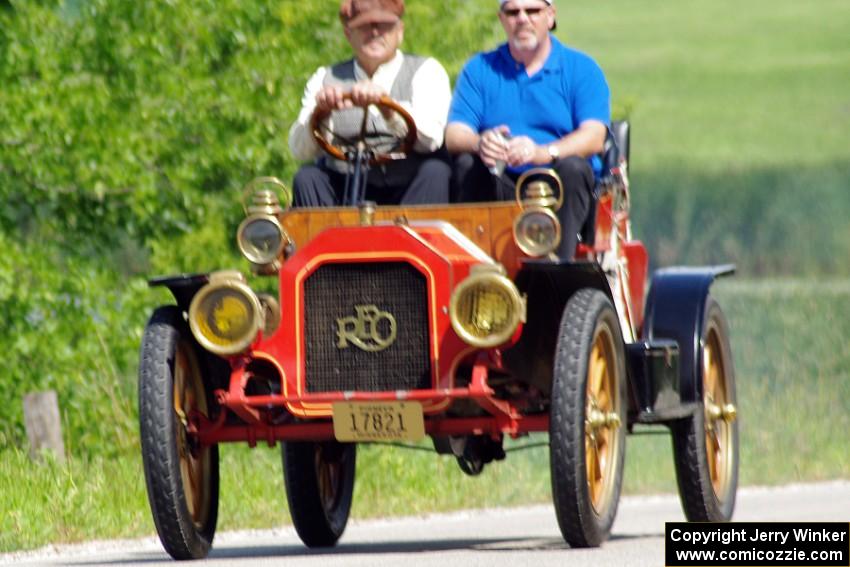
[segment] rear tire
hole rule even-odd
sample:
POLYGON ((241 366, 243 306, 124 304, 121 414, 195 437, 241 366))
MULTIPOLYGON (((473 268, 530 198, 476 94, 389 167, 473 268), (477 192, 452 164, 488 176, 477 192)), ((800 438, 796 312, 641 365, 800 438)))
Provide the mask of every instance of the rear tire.
POLYGON ((555 356, 550 419, 550 459, 552 490, 556 514, 563 537, 573 547, 596 547, 607 539, 616 514, 622 483, 625 447, 626 405, 626 381, 623 342, 616 313, 607 295, 595 289, 582 289, 572 296, 565 307, 560 326, 555 356))
POLYGON ((675 466, 680 498, 686 518, 693 522, 714 522, 731 520, 734 510, 738 479, 739 448, 738 443, 737 405, 734 371, 726 317, 717 303, 709 296, 706 306, 705 322, 700 339, 699 368, 703 397, 702 408, 692 417, 671 424, 675 466))
POLYGON ((209 417, 209 400, 194 342, 177 307, 167 306, 156 309, 145 330, 142 342, 139 371, 139 409, 142 458, 149 502, 157 532, 165 550, 175 559, 200 559, 208 554, 216 529, 219 493, 219 460, 217 445, 202 448, 186 429, 193 411, 209 417))
POLYGON ((345 529, 349 516, 352 500, 355 476, 356 456, 356 445, 330 441, 326 442, 285 442, 282 449, 284 477, 289 508, 294 526, 301 540, 309 547, 329 547, 335 545, 345 529))

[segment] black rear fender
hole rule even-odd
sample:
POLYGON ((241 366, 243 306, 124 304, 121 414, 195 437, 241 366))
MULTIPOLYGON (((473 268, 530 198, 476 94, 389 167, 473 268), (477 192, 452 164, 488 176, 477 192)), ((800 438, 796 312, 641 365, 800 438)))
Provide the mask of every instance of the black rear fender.
POLYGON ((674 341, 678 344, 679 356, 679 392, 682 405, 703 400, 700 366, 700 340, 704 323, 706 305, 711 286, 717 277, 732 274, 736 268, 732 265, 700 267, 674 267, 657 270, 653 275, 647 300, 641 339, 650 342, 666 339, 674 341))

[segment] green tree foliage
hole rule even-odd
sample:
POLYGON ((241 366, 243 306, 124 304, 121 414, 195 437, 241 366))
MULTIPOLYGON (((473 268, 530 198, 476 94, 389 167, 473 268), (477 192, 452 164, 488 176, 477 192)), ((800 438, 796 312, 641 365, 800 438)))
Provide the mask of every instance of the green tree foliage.
MULTIPOLYGON (((0 383, 0 396, 9 402, 0 407, 0 448, 24 443, 20 398, 29 391, 51 388, 58 390, 66 427, 66 445, 84 454, 127 450, 135 444, 135 371, 138 343, 152 304, 171 301, 165 292, 148 290, 142 278, 159 273, 208 270, 240 265, 231 240, 240 219, 239 188, 256 175, 275 175, 288 181, 296 169, 286 146, 287 131, 298 110, 304 83, 316 67, 351 55, 338 21, 338 0, 201 0, 142 2, 103 0, 19 0, 0 10, 0 217, 0 316, 5 323, 0 341, 10 372, 0 383)), ((487 1, 448 0, 440 2, 410 0, 405 48, 429 55, 451 54, 447 66, 455 73, 470 52, 493 41, 494 29, 493 6, 487 1)))
MULTIPOLYGON (((72 231, 89 237, 87 244, 95 250, 112 239, 117 228, 141 242, 182 231, 202 220, 206 201, 213 195, 234 189, 255 172, 286 172, 285 131, 299 97, 293 95, 304 78, 290 75, 291 58, 302 68, 318 57, 293 39, 314 26, 327 26, 329 17, 321 2, 301 5, 297 22, 281 4, 212 1, 139 3, 96 0, 85 3, 73 18, 53 3, 21 3, 15 15, 5 16, 4 28, 11 28, 3 49, 2 138, 3 155, 2 186, 4 200, 13 203, 4 216, 4 225, 31 234, 51 229, 46 238, 72 231)), ((329 52, 341 53, 344 44, 329 37, 322 43, 329 52)), ((80 242, 67 243, 78 252, 80 242)))

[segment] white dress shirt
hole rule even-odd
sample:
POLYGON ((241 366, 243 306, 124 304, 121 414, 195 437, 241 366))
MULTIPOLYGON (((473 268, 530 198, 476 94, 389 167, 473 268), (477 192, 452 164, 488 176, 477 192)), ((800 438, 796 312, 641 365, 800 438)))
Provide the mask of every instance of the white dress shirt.
MULTIPOLYGON (((451 97, 450 83, 446 71, 438 61, 428 57, 415 73, 412 80, 412 102, 398 101, 411 115, 415 122, 417 130, 417 139, 413 149, 421 154, 436 151, 442 144, 451 97)), ((323 88, 325 77, 330 67, 321 67, 312 76, 307 83, 302 97, 301 110, 297 119, 289 130, 289 143, 290 151, 296 159, 304 161, 315 159, 320 151, 314 140, 309 126, 310 118, 316 106, 316 95, 323 88)), ((404 55, 399 49, 394 58, 388 62, 378 67, 371 79, 373 83, 377 84, 389 93, 402 65, 404 55)), ((357 82, 370 80, 368 75, 355 59, 354 66, 355 79, 357 82)), ((370 112, 378 113, 378 109, 372 106, 370 112)))

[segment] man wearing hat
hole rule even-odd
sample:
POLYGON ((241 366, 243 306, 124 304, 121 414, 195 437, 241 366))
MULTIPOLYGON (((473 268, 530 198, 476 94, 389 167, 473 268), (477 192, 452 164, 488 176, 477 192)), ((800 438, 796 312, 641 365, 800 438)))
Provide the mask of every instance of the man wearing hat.
POLYGON ((454 178, 456 197, 461 201, 505 200, 514 198, 514 184, 519 175, 533 167, 550 167, 556 170, 564 184, 564 204, 558 213, 563 235, 557 254, 563 260, 573 259, 580 229, 588 213, 595 176, 602 167, 598 155, 603 149, 610 117, 610 93, 603 72, 589 56, 563 45, 551 32, 555 27, 555 8, 550 0, 499 0, 499 17, 508 41, 493 51, 477 54, 468 61, 458 78, 451 106, 446 133, 446 146, 455 157, 454 178), (496 163, 507 165, 502 173, 496 163))
MULTIPOLYGON (((451 170, 445 150, 440 154, 451 93, 448 75, 440 63, 433 59, 403 53, 399 48, 404 36, 404 0, 342 0, 339 14, 344 33, 354 53, 354 57, 346 61, 318 69, 306 84, 300 115, 289 131, 289 145, 294 158, 301 160, 316 160, 313 164, 303 166, 294 177, 294 206, 333 206, 341 203, 346 179, 347 164, 324 154, 314 142, 309 123, 314 110, 332 111, 333 131, 343 137, 356 138, 360 131, 362 111, 351 107, 377 103, 382 96, 390 96, 412 115, 418 130, 413 152, 404 159, 373 167, 368 172, 365 199, 385 204, 447 203, 451 170), (350 100, 343 99, 350 92, 350 100)), ((369 125, 376 132, 398 132, 400 119, 394 112, 370 106, 369 125)))

